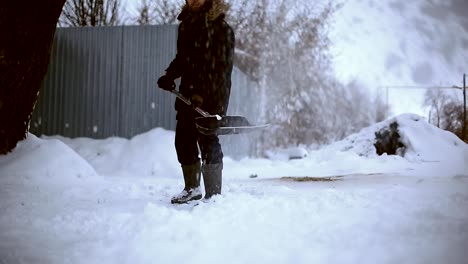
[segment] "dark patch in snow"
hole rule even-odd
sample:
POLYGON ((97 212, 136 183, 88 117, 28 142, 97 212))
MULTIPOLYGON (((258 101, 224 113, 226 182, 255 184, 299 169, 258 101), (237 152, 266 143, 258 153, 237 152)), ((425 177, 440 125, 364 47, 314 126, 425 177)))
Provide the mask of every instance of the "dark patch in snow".
POLYGON ((401 138, 398 132, 398 123, 394 122, 389 125, 389 127, 385 127, 376 132, 375 133, 376 141, 374 145, 376 152, 379 156, 386 152, 388 155, 397 155, 404 156, 404 152, 407 147, 401 142, 400 138, 401 138))
POLYGON ((416 122, 418 122, 422 119, 418 116, 416 115, 411 115, 410 118, 412 120, 416 122))
POLYGON ((377 172, 375 173, 357 173, 345 174, 329 176, 324 177, 314 176, 289 176, 281 177, 280 180, 284 181, 305 182, 329 182, 340 181, 348 179, 353 177, 368 176, 381 176, 385 174, 377 172))
POLYGON ((311 177, 305 176, 307 177, 283 177, 279 179, 287 181, 306 182, 312 182, 310 181, 317 182, 315 181, 322 182, 335 181, 340 180, 341 177, 343 177, 343 176, 325 177, 311 177))

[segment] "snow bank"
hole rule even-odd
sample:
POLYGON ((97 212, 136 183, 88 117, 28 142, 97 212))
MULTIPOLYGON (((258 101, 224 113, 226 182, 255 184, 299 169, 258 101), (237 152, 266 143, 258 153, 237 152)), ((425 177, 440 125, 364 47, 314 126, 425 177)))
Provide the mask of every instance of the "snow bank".
POLYGON ((468 153, 468 145, 461 140, 453 133, 440 129, 429 123, 419 116, 407 114, 399 116, 393 119, 400 125, 398 129, 402 138, 402 142, 406 145, 407 149, 404 157, 411 161, 447 161, 454 160, 461 163, 468 153))
POLYGON ((451 133, 440 129, 428 123, 422 118, 413 114, 403 114, 365 128, 359 132, 349 136, 343 140, 318 149, 314 146, 303 152, 301 147, 297 148, 281 149, 269 153, 268 159, 245 159, 238 162, 225 158, 226 168, 224 176, 228 179, 235 179, 252 177, 260 179, 279 178, 287 176, 302 177, 328 177, 348 175, 375 175, 386 174, 425 177, 450 177, 460 175, 468 175, 468 171, 465 164, 468 164, 468 145, 463 142, 451 133), (385 154, 381 156, 377 155, 374 145, 376 141, 375 133, 395 122, 398 124, 398 132, 406 149, 403 156, 385 154), (303 153, 302 159, 290 160, 291 154, 303 153))
POLYGON ((349 136, 343 140, 326 147, 332 150, 347 152, 351 152, 363 157, 372 158, 378 157, 374 145, 376 141, 375 137, 375 133, 395 122, 398 124, 398 131, 401 141, 406 147, 403 158, 412 163, 431 162, 442 164, 456 171, 463 173, 467 172, 466 164, 468 164, 468 145, 462 141, 452 133, 438 128, 426 122, 422 117, 412 114, 403 114, 363 129, 359 132, 349 136))
MULTIPOLYGON (((429 124, 417 115, 404 114, 373 125, 340 141, 320 149, 299 147, 272 151, 268 159, 242 159, 238 161, 225 157, 224 179, 246 179, 251 177, 263 179, 290 176, 322 177, 339 175, 387 173, 425 175, 446 175, 450 176, 467 174, 466 164, 468 164, 468 146, 451 133, 437 128, 429 124), (402 142, 407 146, 404 157, 389 155, 378 156, 374 147, 375 132, 397 121, 402 142), (302 158, 291 160, 292 157, 302 158)), ((71 139, 57 136, 40 139, 32 135, 18 145, 14 152, 0 158, 0 175, 58 179, 75 180, 94 176, 98 174, 102 176, 147 177, 158 179, 171 178, 180 180, 182 177, 174 146, 174 132, 157 128, 130 139, 110 138, 100 140, 85 138, 71 139)))
POLYGON ((28 134, 27 139, 20 141, 15 149, 7 155, 0 156, 0 174, 2 179, 19 177, 24 180, 29 180, 37 182, 60 184, 78 184, 91 178, 96 178, 97 174, 93 168, 79 155, 62 142, 55 139, 48 139, 46 140, 38 138, 32 134, 28 134))
POLYGON ((143 176, 160 176, 170 171, 169 175, 179 176, 180 166, 178 162, 174 146, 174 132, 165 130, 161 128, 157 128, 129 139, 114 137, 100 140, 85 138, 70 139, 58 136, 48 137, 44 138, 54 138, 62 141, 73 149, 95 168, 98 173, 103 175, 120 176, 126 175, 143 176))

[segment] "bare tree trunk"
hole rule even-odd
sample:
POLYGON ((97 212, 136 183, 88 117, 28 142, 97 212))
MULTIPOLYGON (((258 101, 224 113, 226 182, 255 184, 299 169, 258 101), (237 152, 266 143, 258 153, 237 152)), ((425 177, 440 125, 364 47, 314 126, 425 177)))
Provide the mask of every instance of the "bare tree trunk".
POLYGON ((28 130, 32 112, 43 80, 46 74, 50 57, 50 53, 57 22, 64 4, 65 0, 28 0, 24 1, 4 1, 0 6, 0 111, 0 154, 5 154, 15 148, 18 141, 25 138, 28 130))

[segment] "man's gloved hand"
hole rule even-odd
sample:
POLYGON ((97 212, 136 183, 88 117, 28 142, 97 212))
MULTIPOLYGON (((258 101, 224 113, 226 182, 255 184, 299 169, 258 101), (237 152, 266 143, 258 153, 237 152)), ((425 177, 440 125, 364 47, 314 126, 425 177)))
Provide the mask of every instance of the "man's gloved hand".
POLYGON ((173 79, 166 75, 162 75, 158 80, 157 83, 159 87, 160 88, 169 91, 171 91, 175 89, 175 84, 173 79))
POLYGON ((191 98, 191 102, 193 107, 195 108, 196 107, 200 107, 203 103, 203 98, 199 95, 198 94, 194 94, 191 98))

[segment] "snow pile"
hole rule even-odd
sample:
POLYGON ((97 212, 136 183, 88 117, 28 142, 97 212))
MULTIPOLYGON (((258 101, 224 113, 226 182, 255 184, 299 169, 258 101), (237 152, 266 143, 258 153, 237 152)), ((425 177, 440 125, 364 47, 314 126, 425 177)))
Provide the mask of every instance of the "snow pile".
MULTIPOLYGON (((468 146, 451 133, 437 128, 429 124, 417 115, 405 114, 387 120, 371 126, 340 141, 320 149, 300 147, 294 147, 268 152, 268 159, 242 159, 238 161, 225 157, 225 179, 244 179, 251 177, 263 179, 290 176, 322 177, 335 175, 354 174, 394 173, 412 169, 416 175, 423 173, 437 175, 443 172, 448 175, 465 175, 468 161, 468 146), (406 147, 404 157, 383 155, 377 156, 375 146, 375 133, 394 122, 398 123, 398 131, 401 141, 406 147)), ((102 140, 83 138, 71 139, 57 136, 40 139, 31 134, 9 155, 0 157, 0 175, 20 176, 24 178, 40 177, 66 181, 92 177, 97 175, 106 176, 165 178, 181 179, 181 172, 174 146, 174 132, 157 128, 128 140, 121 138, 110 138, 102 140)))
POLYGON ((349 136, 343 140, 326 147, 327 151, 331 151, 352 152, 360 156, 368 158, 377 158, 378 156, 374 145, 376 141, 375 133, 395 122, 398 124, 398 131, 401 142, 407 147, 404 151, 404 157, 408 162, 415 163, 428 162, 443 163, 454 171, 461 173, 466 172, 466 165, 468 162, 468 145, 462 141, 452 133, 438 128, 426 122, 422 117, 412 114, 404 114, 373 125, 364 129, 359 132, 349 136))
MULTIPOLYGON (((48 137, 44 138, 55 138, 62 141, 74 150, 96 169, 99 174, 119 176, 127 175, 142 176, 160 176, 168 171, 179 171, 180 168, 174 148, 174 132, 165 130, 160 127, 136 136, 129 140, 115 137, 102 140, 98 140, 86 138, 71 139, 58 136, 48 137)), ((170 173, 177 175, 179 173, 170 173)))
MULTIPOLYGON (((335 70, 339 78, 346 83, 356 79, 366 84, 370 88, 375 89, 385 86, 403 86, 412 85, 433 86, 437 85, 450 86, 454 85, 462 86, 462 75, 468 71, 467 65, 468 57, 468 2, 463 0, 439 1, 418 0, 414 1, 397 0, 391 1, 369 0, 361 1, 343 1, 344 5, 335 15, 331 36, 335 70)), ((396 114, 408 112, 425 115, 422 109, 422 97, 425 90, 403 89, 389 90, 389 101, 396 114)))
POLYGON ((19 142, 13 152, 5 156, 0 156, 0 177, 4 178, 14 178, 18 177, 23 180, 33 181, 37 183, 66 184, 79 184, 88 179, 97 177, 95 170, 79 155, 59 140, 51 139, 46 140, 38 138, 30 133, 27 139, 19 142))
POLYGON ((402 141, 407 148, 405 154, 405 158, 411 161, 425 161, 429 162, 442 161, 452 161, 463 165, 468 153, 468 145, 451 132, 440 129, 433 125, 428 123, 422 118, 415 115, 402 115, 394 119, 399 125, 398 129, 402 138, 402 141))
POLYGON ((452 133, 438 128, 424 120, 424 118, 414 114, 402 114, 371 126, 363 129, 359 132, 351 135, 343 140, 333 144, 329 147, 341 149, 339 151, 352 151, 361 156, 370 157, 376 157, 377 155, 374 145, 376 141, 375 133, 390 126, 395 121, 398 125, 398 131, 401 138, 401 142, 407 147, 404 153, 404 157, 413 161, 442 161, 453 158, 453 156, 460 156, 468 150, 468 145, 452 133))

